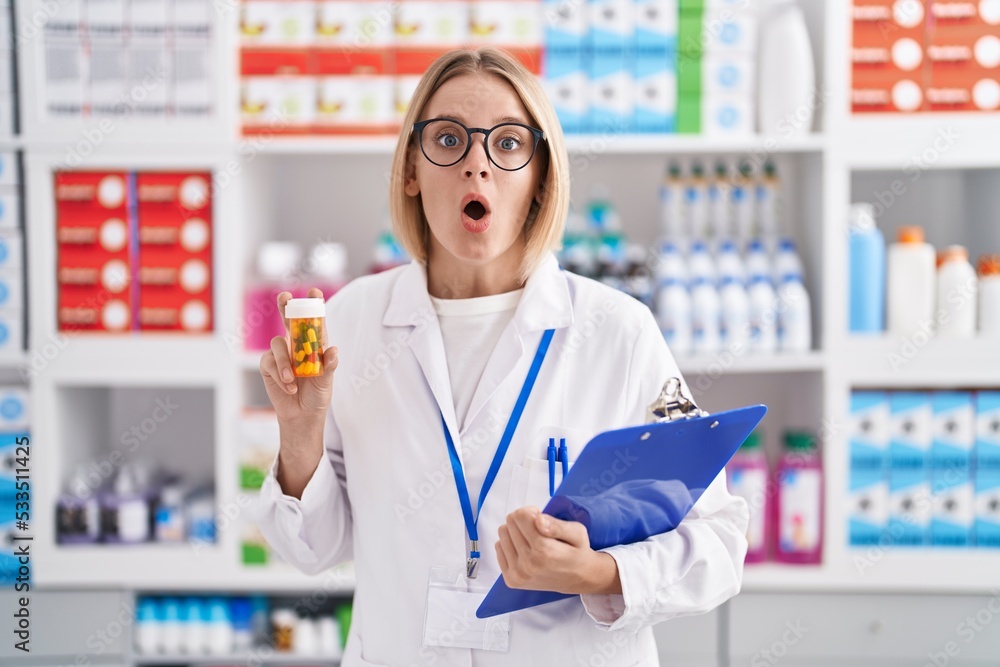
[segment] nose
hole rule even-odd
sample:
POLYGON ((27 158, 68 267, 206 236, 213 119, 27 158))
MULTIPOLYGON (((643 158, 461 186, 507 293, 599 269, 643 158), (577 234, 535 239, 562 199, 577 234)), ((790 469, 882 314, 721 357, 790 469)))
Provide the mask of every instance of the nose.
POLYGON ((474 133, 468 153, 465 157, 463 163, 463 175, 467 178, 478 176, 485 179, 489 174, 490 168, 489 159, 486 153, 485 139, 474 133))

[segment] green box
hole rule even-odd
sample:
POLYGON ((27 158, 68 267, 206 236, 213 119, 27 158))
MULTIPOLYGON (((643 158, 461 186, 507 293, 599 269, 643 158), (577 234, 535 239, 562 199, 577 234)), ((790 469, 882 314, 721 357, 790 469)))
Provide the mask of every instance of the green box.
POLYGON ((693 96, 700 97, 702 89, 702 62, 701 58, 678 56, 677 84, 679 95, 689 94, 693 96))
POLYGON ((700 134, 701 130, 701 114, 702 108, 700 96, 692 96, 683 94, 678 96, 677 129, 678 134, 700 134))
POLYGON ((704 11, 705 0, 679 0, 678 7, 681 13, 690 12, 696 12, 700 13, 704 11))
POLYGON ((677 48, 680 58, 701 57, 704 52, 704 45, 702 37, 703 29, 703 14, 683 14, 679 16, 677 48))

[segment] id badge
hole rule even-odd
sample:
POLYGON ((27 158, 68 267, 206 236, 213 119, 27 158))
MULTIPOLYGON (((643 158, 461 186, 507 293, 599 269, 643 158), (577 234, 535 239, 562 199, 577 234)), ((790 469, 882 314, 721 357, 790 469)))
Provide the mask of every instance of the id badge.
POLYGON ((510 625, 510 613, 484 619, 476 618, 476 611, 486 596, 489 586, 467 578, 465 571, 444 567, 434 567, 430 571, 423 637, 423 647, 459 648, 503 652, 509 651, 510 625))

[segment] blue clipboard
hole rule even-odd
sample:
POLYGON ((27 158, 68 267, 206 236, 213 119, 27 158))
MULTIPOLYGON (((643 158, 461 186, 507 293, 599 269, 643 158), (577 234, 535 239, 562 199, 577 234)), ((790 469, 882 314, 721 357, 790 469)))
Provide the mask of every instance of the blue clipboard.
MULTIPOLYGON (((542 512, 563 520, 581 522, 587 527, 592 548, 598 550, 617 545, 634 543, 676 528, 710 483, 714 480, 766 413, 765 405, 755 405, 708 415, 648 424, 600 433, 589 441, 542 512)), ((575 595, 554 592, 510 589, 500 576, 476 611, 477 618, 486 618, 573 597, 575 595)))

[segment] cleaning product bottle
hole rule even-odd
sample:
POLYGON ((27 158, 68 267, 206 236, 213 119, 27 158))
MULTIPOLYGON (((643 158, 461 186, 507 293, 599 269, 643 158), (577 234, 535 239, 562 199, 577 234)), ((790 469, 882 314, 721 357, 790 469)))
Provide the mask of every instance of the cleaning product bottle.
POLYGON ((777 537, 774 550, 776 560, 788 563, 817 564, 821 561, 823 537, 823 481, 822 466, 814 438, 810 433, 790 432, 785 434, 785 452, 776 470, 777 486, 777 499, 775 505, 775 522, 777 537))
POLYGON ((716 263, 720 280, 730 277, 741 283, 745 282, 746 278, 746 271, 742 259, 734 242, 730 240, 724 240, 719 243, 716 259, 716 263))
POLYGON ((592 229, 595 234, 600 234, 605 227, 606 222, 605 219, 606 213, 613 208, 608 187, 601 183, 597 183, 592 186, 590 193, 590 197, 586 205, 587 213, 587 224, 592 229))
POLYGON ((684 182, 679 164, 671 162, 667 168, 659 190, 661 231, 665 239, 680 239, 686 236, 686 228, 683 215, 684 207, 684 182))
POLYGON ((642 244, 634 243, 627 243, 626 248, 627 267, 625 279, 626 292, 652 310, 655 306, 655 286, 650 269, 647 265, 647 254, 646 249, 642 244))
POLYGON ((779 306, 778 313, 778 349, 783 352, 808 352, 811 348, 812 337, 811 322, 811 310, 809 294, 805 288, 800 273, 786 273, 782 280, 776 296, 779 306))
POLYGON ((762 12, 758 54, 758 130, 764 136, 803 136, 811 132, 815 106, 815 72, 812 48, 803 12, 794 0, 773 0, 762 12))
POLYGON ((707 238, 708 211, 708 186, 704 171, 704 167, 700 161, 695 161, 691 168, 691 173, 685 187, 685 213, 691 238, 695 240, 707 238))
POLYGON ((894 334, 906 336, 933 326, 936 288, 936 259, 934 248, 924 240, 924 230, 918 226, 905 226, 898 229, 898 241, 890 245, 887 254, 887 329, 894 334))
POLYGON ((772 269, 772 264, 767 249, 762 239, 756 238, 749 241, 747 245, 745 256, 745 263, 747 275, 752 277, 756 275, 762 275, 767 276, 773 279, 774 273, 772 269))
POLYGON ((164 654, 174 656, 179 655, 183 643, 184 625, 181 601, 176 597, 166 597, 161 602, 160 619, 161 625, 161 632, 159 648, 164 654))
POLYGON ((277 305, 277 297, 280 292, 289 290, 301 257, 301 252, 297 243, 285 242, 266 242, 260 247, 257 257, 256 274, 250 281, 250 287, 246 294, 243 325, 246 331, 246 349, 253 351, 269 350, 271 339, 275 336, 283 336, 285 331, 277 305))
POLYGON ((690 252, 688 258, 688 267, 690 278, 692 282, 692 289, 694 280, 703 279, 713 285, 717 282, 718 274, 713 260, 704 241, 699 240, 692 243, 690 252))
POLYGON ((968 252, 963 246, 949 246, 941 254, 941 262, 937 270, 937 282, 936 301, 939 315, 937 325, 937 335, 943 337, 969 338, 975 335, 977 318, 978 280, 975 270, 968 260, 968 252))
POLYGON ((734 179, 731 195, 733 217, 735 224, 737 238, 742 242, 749 240, 755 234, 754 222, 755 214, 753 176, 753 167, 751 163, 745 160, 740 163, 738 171, 734 179))
POLYGON ((713 177, 709 186, 709 228, 713 238, 720 239, 727 237, 730 232, 730 214, 729 207, 731 180, 726 162, 720 159, 716 163, 713 177))
POLYGON ((777 317, 776 296, 770 278, 766 275, 757 274, 751 276, 748 291, 748 295, 750 306, 750 337, 748 348, 751 352, 764 354, 773 353, 777 350, 777 317))
POLYGON ((62 544, 96 542, 100 536, 100 511, 96 489, 91 489, 87 479, 87 470, 82 465, 77 467, 64 492, 57 501, 57 541, 62 544))
POLYGON ((654 272, 654 276, 659 282, 668 278, 673 278, 684 283, 689 279, 689 274, 686 261, 679 247, 672 241, 665 241, 660 244, 657 256, 657 261, 654 272))
POLYGON ((772 276, 775 284, 779 284, 783 280, 785 276, 790 274, 797 275, 804 279, 804 268, 801 260, 798 254, 795 242, 789 238, 781 238, 778 244, 773 263, 773 272, 772 276))
POLYGON ((730 351, 735 354, 740 354, 744 352, 750 336, 750 308, 748 295, 742 281, 731 275, 722 276, 719 290, 721 317, 720 322, 721 347, 730 351))
POLYGON ((162 631, 159 606, 154 598, 143 596, 137 602, 135 637, 135 645, 137 650, 144 655, 154 655, 159 651, 162 643, 162 631))
POLYGON ((152 523, 150 503, 139 479, 140 474, 135 465, 130 463, 124 463, 119 469, 112 488, 101 496, 101 519, 103 540, 109 542, 131 544, 149 541, 152 523))
POLYGON ((719 351, 721 344, 721 309, 719 295, 715 285, 703 276, 696 276, 691 283, 692 318, 692 349, 695 354, 712 354, 719 351))
POLYGON ((1000 337, 1000 255, 987 255, 980 258, 979 265, 979 331, 982 336, 1000 337))
POLYGON ((852 204, 849 221, 849 300, 849 330, 856 333, 871 333, 884 331, 884 326, 886 275, 886 255, 885 240, 874 219, 874 207, 867 203, 852 204))
POLYGON ((768 467, 761 443, 760 431, 754 431, 747 438, 726 467, 728 480, 728 488, 732 494, 743 498, 748 503, 750 518, 747 534, 748 548, 745 563, 756 563, 766 561, 771 532, 771 513, 768 485, 768 467))
POLYGON ((684 282, 676 277, 668 276, 661 280, 657 296, 656 311, 656 318, 668 346, 675 357, 689 355, 692 350, 692 306, 691 297, 684 282))
POLYGON ((229 605, 220 597, 209 598, 207 620, 205 630, 205 646, 207 654, 218 656, 231 654, 234 649, 234 627, 229 605))
POLYGON ((306 288, 316 287, 322 291, 324 299, 329 299, 349 281, 347 270, 347 247, 340 243, 317 243, 312 249, 307 265, 309 272, 306 288))
POLYGON ((774 237, 778 232, 778 196, 780 185, 776 167, 772 161, 768 160, 764 165, 762 176, 755 188, 757 213, 758 233, 765 237, 774 237))

